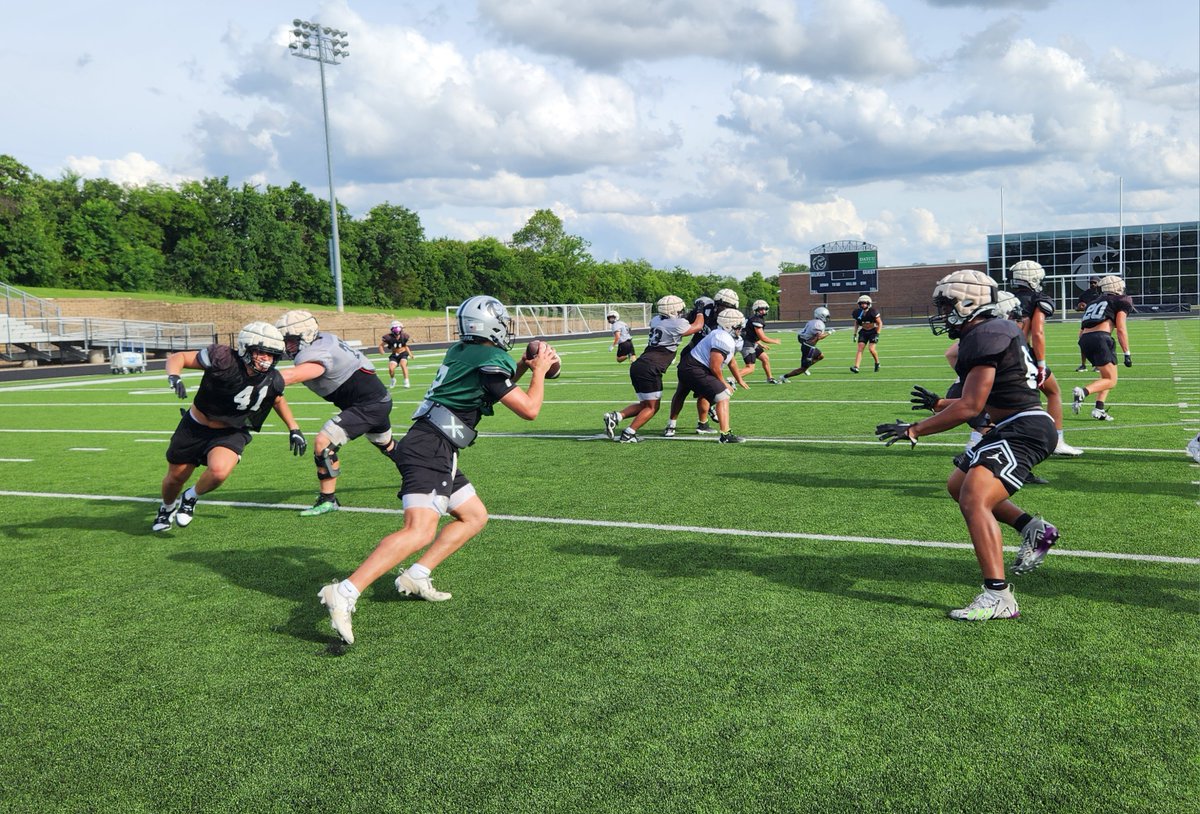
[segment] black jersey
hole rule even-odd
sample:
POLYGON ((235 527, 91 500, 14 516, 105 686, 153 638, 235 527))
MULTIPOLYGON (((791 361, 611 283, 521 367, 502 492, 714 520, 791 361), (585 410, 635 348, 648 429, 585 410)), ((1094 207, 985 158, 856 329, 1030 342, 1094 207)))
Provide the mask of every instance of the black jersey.
POLYGON ((1105 293, 1099 298, 1088 306, 1081 317, 1081 327, 1085 329, 1094 327, 1106 321, 1114 321, 1118 312, 1132 313, 1134 307, 1131 298, 1127 295, 1105 293))
POLYGON ((876 322, 880 316, 879 311, 872 306, 866 309, 859 308, 855 308, 851 315, 858 327, 873 330, 876 326, 876 322))
POLYGON ((1023 410, 1040 408, 1041 404, 1037 381, 1037 371, 1023 333, 1017 324, 1007 319, 992 318, 980 323, 964 334, 960 342, 955 371, 964 383, 973 367, 992 366, 996 371, 991 391, 985 402, 988 407, 1006 410, 1023 410))
POLYGON ((757 343, 761 344, 758 333, 755 329, 761 331, 764 337, 766 335, 765 322, 764 317, 752 313, 751 315, 746 318, 746 324, 742 331, 742 335, 749 344, 757 343))
POLYGON ((284 382, 281 374, 273 368, 265 374, 248 372, 245 364, 232 348, 226 345, 212 344, 198 352, 197 361, 205 372, 194 399, 195 408, 209 418, 239 428, 245 427, 258 432, 275 401, 284 391, 284 382))
POLYGON ((402 331, 399 335, 390 333, 383 334, 382 343, 389 352, 397 352, 408 345, 411 337, 406 333, 402 331))
POLYGON ((1102 297, 1104 293, 1099 287, 1092 286, 1080 294, 1078 298, 1077 309, 1082 311, 1102 297))
POLYGON ((1023 318, 1031 318, 1035 311, 1040 311, 1047 320, 1051 318, 1055 311, 1053 300, 1043 292, 1035 290, 1026 286, 1014 286, 1010 292, 1017 298, 1021 306, 1023 318))
POLYGON ((704 324, 698 332, 692 335, 690 341, 684 350, 690 350, 696 347, 703 338, 718 327, 717 315, 731 307, 723 303, 712 303, 706 304, 700 312, 693 308, 685 317, 690 322, 694 320, 698 313, 704 314, 704 324))

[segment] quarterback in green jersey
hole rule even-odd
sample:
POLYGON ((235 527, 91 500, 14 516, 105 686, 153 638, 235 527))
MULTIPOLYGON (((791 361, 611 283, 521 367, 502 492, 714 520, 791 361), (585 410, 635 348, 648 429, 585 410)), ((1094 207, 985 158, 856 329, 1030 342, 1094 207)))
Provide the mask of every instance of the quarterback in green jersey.
POLYGON ((460 305, 457 315, 460 341, 449 349, 405 436, 385 451, 396 464, 403 481, 400 493, 404 511, 404 527, 384 537, 373 551, 347 579, 324 586, 317 595, 328 610, 334 631, 348 644, 354 641, 351 616, 361 591, 411 555, 426 548, 422 556, 395 579, 397 591, 431 601, 449 601, 451 594, 433 588, 430 571, 483 529, 489 514, 466 475, 459 468, 459 452, 475 441, 477 424, 484 415, 491 415, 497 401, 525 420, 535 420, 542 407, 545 375, 558 356, 545 341, 536 356, 515 362, 507 352, 512 340, 509 317, 504 305, 491 296, 474 296, 460 305), (515 384, 528 369, 533 377, 526 391, 515 384), (438 529, 441 516, 450 515, 453 521, 438 529))

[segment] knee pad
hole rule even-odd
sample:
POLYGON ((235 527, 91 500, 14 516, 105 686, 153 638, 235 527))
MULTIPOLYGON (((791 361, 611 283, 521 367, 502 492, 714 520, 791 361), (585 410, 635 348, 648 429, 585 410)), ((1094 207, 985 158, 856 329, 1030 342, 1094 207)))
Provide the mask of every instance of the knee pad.
POLYGON ((326 447, 324 451, 319 453, 314 453, 314 462, 317 467, 317 473, 319 480, 326 480, 338 478, 340 474, 339 460, 337 454, 339 446, 331 444, 326 447))

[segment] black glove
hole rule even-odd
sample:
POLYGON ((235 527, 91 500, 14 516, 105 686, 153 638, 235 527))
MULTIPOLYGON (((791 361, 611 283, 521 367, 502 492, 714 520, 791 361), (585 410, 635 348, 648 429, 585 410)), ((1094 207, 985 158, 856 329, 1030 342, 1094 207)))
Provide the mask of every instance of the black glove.
POLYGON ((1132 367, 1133 363, 1132 361, 1132 357, 1131 353, 1124 353, 1124 365, 1127 367, 1132 367))
POLYGON ((923 409, 934 411, 940 398, 937 394, 919 385, 914 385, 911 395, 912 410, 918 410, 923 409))
POLYGON ((877 425, 875 432, 879 440, 884 441, 886 446, 890 446, 900 439, 909 440, 912 448, 916 446, 917 440, 908 435, 909 428, 914 425, 897 419, 895 423, 877 425))
POLYGON ((307 449, 307 442, 303 434, 300 429, 291 429, 289 432, 289 442, 292 453, 296 456, 303 455, 307 449))
POLYGON ((178 375, 171 374, 167 376, 169 385, 180 399, 185 399, 187 393, 185 385, 178 375))

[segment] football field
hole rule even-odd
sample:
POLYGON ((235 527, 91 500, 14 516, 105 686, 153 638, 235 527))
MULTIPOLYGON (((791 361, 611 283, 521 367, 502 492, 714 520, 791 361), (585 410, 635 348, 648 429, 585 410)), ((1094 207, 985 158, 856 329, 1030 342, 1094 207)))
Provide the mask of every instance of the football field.
MULTIPOLYGON (((564 363, 536 422, 523 422, 500 406, 459 462, 493 515, 486 530, 433 573, 451 602, 410 601, 382 578, 359 599, 353 647, 336 643, 316 590, 348 574, 383 536, 402 525, 395 467, 362 438, 341 449, 340 512, 302 519, 317 489, 311 455, 291 457, 286 429, 273 414, 223 488, 202 498, 190 527, 152 534, 166 447, 181 407, 161 373, 0 383, 0 562, 8 587, 0 619, 0 812, 845 812, 850 811, 1199 812, 1200 469, 1183 450, 1200 429, 1200 319, 1129 321, 1134 360, 1107 401, 1112 423, 1070 413, 1070 389, 1095 377, 1077 372, 1076 321, 1048 325, 1049 363, 1067 394, 1066 439, 1086 454, 1046 460, 1036 471, 1051 483, 1021 489, 1015 502, 1058 526, 1063 536, 1040 570, 1013 580, 1021 618, 972 625, 945 616, 978 594, 980 577, 961 516, 944 485, 967 428, 887 448, 873 438, 875 424, 926 415, 908 408, 914 383, 943 392, 954 377, 943 357, 948 341, 923 327, 889 328, 881 336, 882 371, 853 374, 850 330, 829 337, 812 375, 769 387, 760 367, 732 400, 733 429, 749 441, 732 446, 695 433, 695 402, 686 404, 675 439, 661 438, 665 407, 633 446, 606 440, 601 415, 633 401, 627 366, 614 363, 607 338, 555 343, 564 363)), ((416 347, 412 390, 394 390, 393 428, 402 433, 442 354, 416 347)), ((286 393, 309 442, 334 408, 296 385, 286 393)), ((776 376, 800 364, 794 333, 776 332, 771 365, 776 376)), ((1005 528, 1009 563, 1019 535, 1005 528)), ((190 396, 200 372, 186 372, 190 396)))

